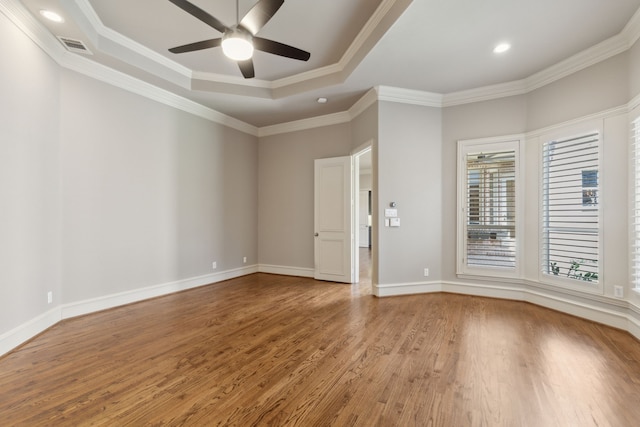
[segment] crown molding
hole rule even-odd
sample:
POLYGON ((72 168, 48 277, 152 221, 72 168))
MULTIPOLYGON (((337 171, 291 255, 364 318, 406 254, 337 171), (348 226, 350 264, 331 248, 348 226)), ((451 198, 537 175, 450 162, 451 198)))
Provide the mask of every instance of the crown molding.
POLYGON ((321 67, 276 80, 270 83, 270 88, 275 89, 281 89, 296 85, 303 84, 309 81, 326 78, 341 73, 343 69, 340 63, 337 63, 321 67))
POLYGON ((485 101, 512 96, 524 94, 528 92, 525 80, 519 80, 510 82, 487 86, 472 89, 463 91, 448 93, 443 95, 443 107, 447 107, 478 102, 485 101))
POLYGON ((593 46, 543 70, 525 79, 525 84, 528 92, 532 91, 568 76, 605 60, 623 52, 630 48, 629 40, 621 33, 593 46))
POLYGON ((88 76, 127 91, 208 120, 254 136, 258 136, 258 128, 245 122, 224 114, 166 90, 160 88, 131 76, 85 58, 65 51, 65 59, 60 65, 68 69, 88 76))
POLYGON ((345 123, 353 120, 378 100, 376 89, 372 88, 367 92, 346 112, 340 112, 308 119, 304 119, 280 124, 262 127, 258 129, 258 137, 270 136, 292 132, 345 123))
MULTIPOLYGON (((73 12, 74 17, 84 24, 84 30, 94 38, 93 43, 102 50, 113 50, 115 55, 130 56, 131 52, 161 67, 169 70, 187 78, 192 78, 193 71, 188 68, 181 65, 135 41, 105 26, 91 5, 88 0, 59 0, 64 4, 68 6, 73 12), (105 43, 105 41, 111 42, 111 48, 108 47, 109 43, 105 43)), ((172 83, 180 84, 179 80, 172 83)))
MULTIPOLYGON (((352 106, 348 111, 259 128, 157 87, 86 58, 68 52, 50 32, 17 0, 0 0, 0 11, 61 66, 156 101, 254 136, 265 136, 342 123, 353 119, 377 101, 385 101, 433 107, 447 107, 525 94, 630 49, 640 39, 640 8, 619 34, 525 79, 457 92, 442 94, 384 86, 379 86, 369 91, 352 106)), ((101 36, 155 62, 182 77, 176 84, 184 88, 184 80, 220 78, 226 83, 248 85, 248 83, 225 76, 193 72, 113 31, 104 26, 91 7, 87 0, 59 0, 64 3, 74 3, 92 28, 100 30, 101 36)), ((257 80, 250 83, 256 89, 262 90, 278 88, 319 78, 340 72, 372 35, 375 28, 386 16, 392 8, 398 5, 406 7, 412 0, 385 0, 380 6, 345 54, 339 63, 305 73, 272 82, 257 80)), ((640 103, 640 95, 629 102, 629 109, 636 108, 640 103)))
POLYGON ((0 0, 0 11, 19 29, 37 45, 57 62, 61 59, 63 55, 67 52, 61 44, 59 40, 52 36, 48 30, 36 19, 31 14, 21 3, 14 0, 0 0))
POLYGON ((349 114, 352 120, 356 118, 372 105, 378 101, 377 93, 374 87, 364 94, 348 111, 349 114))
POLYGON ((249 79, 245 79, 239 76, 226 75, 214 73, 198 71, 193 71, 191 75, 192 81, 202 80, 203 81, 213 82, 232 85, 241 85, 254 88, 267 89, 271 90, 273 87, 272 83, 268 81, 255 78, 249 79))
POLYGON ((623 29, 622 34, 627 40, 630 49, 633 45, 637 42, 640 37, 640 9, 638 9, 623 29))
POLYGON ((640 37, 640 10, 639 8, 624 28, 620 33, 610 38, 524 79, 462 91, 443 94, 443 106, 446 107, 496 99, 511 96, 525 94, 554 82, 617 55, 630 49, 640 37))
POLYGON ((88 0, 59 0, 70 9, 92 41, 100 50, 119 58, 126 58, 142 69, 182 87, 189 88, 194 85, 196 79, 214 84, 212 85, 201 85, 203 90, 210 86, 220 90, 220 85, 230 85, 222 92, 231 93, 246 94, 254 89, 259 91, 254 96, 264 97, 264 89, 268 89, 268 97, 275 99, 330 82, 334 84, 343 82, 375 43, 388 28, 380 25, 389 20, 389 16, 398 17, 413 0, 383 0, 376 10, 337 63, 272 81, 236 78, 215 73, 201 72, 189 69, 105 26, 98 16, 88 0))
POLYGON ((254 126, 153 85, 131 76, 98 63, 86 57, 68 52, 56 38, 38 21, 31 14, 22 4, 13 0, 0 0, 0 11, 15 25, 57 63, 62 67, 96 79, 122 89, 200 117, 254 136, 258 136, 258 128, 254 126))
POLYGON ((442 107, 443 103, 443 95, 424 91, 415 90, 384 86, 378 86, 375 88, 379 101, 384 101, 432 107, 442 107))
POLYGON ((258 137, 264 137, 293 132, 306 130, 333 125, 347 123, 353 120, 348 112, 340 112, 331 114, 305 119, 279 124, 258 128, 258 137))
POLYGON ((629 111, 631 111, 640 106, 640 94, 636 96, 629 102, 629 111))
POLYGON ((341 112, 320 116, 313 118, 294 121, 285 123, 262 127, 258 129, 258 137, 270 136, 292 132, 345 123, 351 121, 361 114, 369 107, 379 100, 375 88, 368 90, 347 112, 341 112))
POLYGON ((512 96, 526 94, 605 60, 629 49, 629 39, 621 34, 622 33, 585 50, 524 79, 462 91, 443 94, 443 106, 447 107, 497 99, 512 96))
POLYGON ((347 74, 350 74, 374 45, 386 34, 388 30, 406 10, 413 0, 383 0, 376 10, 348 48, 339 62, 342 70, 349 70, 347 74))

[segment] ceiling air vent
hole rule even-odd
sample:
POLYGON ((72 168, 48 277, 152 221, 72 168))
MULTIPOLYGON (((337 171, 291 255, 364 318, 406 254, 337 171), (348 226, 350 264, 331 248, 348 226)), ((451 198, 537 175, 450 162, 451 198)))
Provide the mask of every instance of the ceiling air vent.
POLYGON ((58 38, 69 51, 82 54, 92 55, 92 53, 85 45, 82 41, 60 36, 58 38))

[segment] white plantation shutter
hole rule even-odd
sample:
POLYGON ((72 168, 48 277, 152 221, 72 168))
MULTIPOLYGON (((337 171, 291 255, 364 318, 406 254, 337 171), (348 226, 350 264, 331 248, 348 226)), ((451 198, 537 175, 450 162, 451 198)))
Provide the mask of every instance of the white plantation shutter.
POLYGON ((632 254, 632 280, 635 288, 640 288, 640 117, 632 122, 631 135, 632 151, 633 173, 633 185, 632 222, 633 231, 632 254))
POLYGON ((516 152, 512 150, 468 153, 466 159, 466 266, 485 267, 516 268, 516 220, 515 216, 516 184, 516 152))
POLYGON ((600 133, 594 132, 571 138, 545 142, 543 148, 542 217, 542 272, 548 275, 591 282, 598 282, 599 274, 599 202, 600 192, 599 159, 600 133))

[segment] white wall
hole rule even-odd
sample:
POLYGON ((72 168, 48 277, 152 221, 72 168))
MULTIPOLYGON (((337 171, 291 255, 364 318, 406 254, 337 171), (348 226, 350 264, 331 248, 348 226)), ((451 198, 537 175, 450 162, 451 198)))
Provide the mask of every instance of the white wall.
POLYGON ((48 311, 47 291, 53 292, 55 305, 60 303, 60 270, 59 137, 59 77, 57 65, 0 13, 0 57, 13 59, 0 61, 0 305, 0 337, 5 333, 48 311))

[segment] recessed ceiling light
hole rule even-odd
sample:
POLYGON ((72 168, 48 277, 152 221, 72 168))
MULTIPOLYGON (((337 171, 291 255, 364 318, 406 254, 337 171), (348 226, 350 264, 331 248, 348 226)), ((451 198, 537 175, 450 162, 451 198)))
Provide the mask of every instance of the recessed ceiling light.
POLYGON ((493 51, 495 53, 503 53, 507 51, 511 48, 511 45, 508 43, 501 43, 496 46, 493 51))
POLYGON ((52 11, 42 9, 44 10, 40 10, 40 14, 47 19, 51 21, 59 23, 64 22, 64 19, 58 14, 52 11))
POLYGON ((324 104, 328 102, 328 99, 325 97, 319 97, 317 100, 318 103, 320 104, 324 104))

